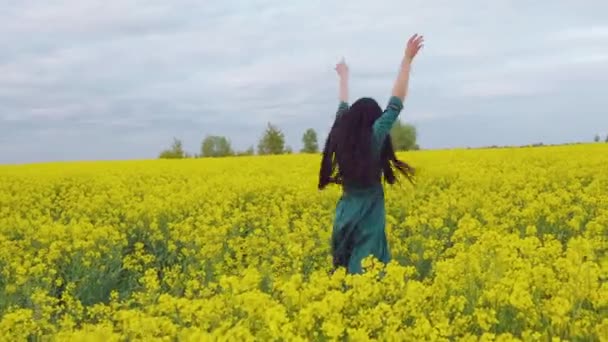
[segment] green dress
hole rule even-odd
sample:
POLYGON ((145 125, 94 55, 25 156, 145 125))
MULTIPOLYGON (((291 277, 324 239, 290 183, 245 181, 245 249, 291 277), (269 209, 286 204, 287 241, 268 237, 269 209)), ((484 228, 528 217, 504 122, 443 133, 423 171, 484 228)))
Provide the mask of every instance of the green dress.
MULTIPOLYGON (((331 245, 335 267, 346 267, 349 273, 362 273, 361 261, 371 254, 384 263, 390 262, 391 254, 388 246, 385 228, 385 214, 384 191, 380 179, 377 184, 367 187, 343 186, 343 193, 338 201, 334 220, 331 245)), ((402 100, 394 96, 390 99, 385 111, 373 124, 373 134, 372 145, 374 153, 378 159, 384 142, 403 107, 402 100)), ((347 103, 341 102, 335 118, 347 113, 349 107, 347 103)))

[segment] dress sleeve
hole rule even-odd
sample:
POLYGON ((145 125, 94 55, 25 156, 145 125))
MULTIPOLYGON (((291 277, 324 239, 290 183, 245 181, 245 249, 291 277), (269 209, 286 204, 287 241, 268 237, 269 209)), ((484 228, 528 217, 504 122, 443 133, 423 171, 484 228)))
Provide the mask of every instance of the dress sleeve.
POLYGON ((349 107, 348 103, 343 101, 341 101, 339 105, 338 109, 336 113, 336 118, 340 117, 342 115, 348 111, 349 107))
POLYGON ((374 122, 373 127, 373 133, 376 141, 383 141, 389 133, 393 125, 398 117, 400 113, 403 108, 403 103, 401 99, 393 95, 390 99, 386 109, 382 115, 374 122))

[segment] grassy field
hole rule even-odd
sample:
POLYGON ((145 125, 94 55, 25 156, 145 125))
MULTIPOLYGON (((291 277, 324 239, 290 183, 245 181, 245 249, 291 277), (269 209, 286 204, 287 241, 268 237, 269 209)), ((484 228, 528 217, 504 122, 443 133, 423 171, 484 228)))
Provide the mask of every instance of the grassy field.
POLYGON ((422 151, 401 154, 419 171, 416 187, 407 182, 386 188, 388 235, 394 261, 385 268, 369 259, 363 276, 330 275, 329 237, 338 187, 320 193, 316 188, 319 155, 298 155, 204 159, 39 164, 0 167, 0 336, 6 340, 49 340, 116 341, 294 340, 475 341, 548 340, 607 341, 608 330, 608 143, 579 146, 476 150, 422 151))

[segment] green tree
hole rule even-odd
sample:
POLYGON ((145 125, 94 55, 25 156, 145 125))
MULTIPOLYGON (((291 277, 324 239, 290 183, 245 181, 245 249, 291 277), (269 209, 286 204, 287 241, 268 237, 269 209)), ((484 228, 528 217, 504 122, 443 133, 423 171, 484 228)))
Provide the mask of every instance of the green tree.
POLYGON ((600 136, 596 134, 594 138, 595 143, 596 142, 599 142, 601 138, 600 137, 600 136))
POLYGON ((319 148, 317 138, 317 134, 315 130, 311 128, 308 128, 303 135, 302 139, 303 145, 301 152, 306 153, 317 153, 319 148))
POLYGON ((606 143, 608 143, 608 135, 607 133, 605 140, 606 143))
POLYGON ((416 127, 410 124, 404 124, 398 119, 391 130, 391 135, 394 148, 397 151, 415 150, 420 149, 416 142, 417 138, 417 132, 416 127))
POLYGON ((247 150, 238 152, 237 153, 236 155, 241 156, 251 156, 255 154, 255 151, 253 146, 250 146, 247 150))
POLYGON ((185 158, 186 154, 184 150, 183 149, 183 145, 180 139, 174 138, 174 141, 170 149, 163 150, 159 155, 159 158, 164 159, 176 159, 185 158))
POLYGON ((263 135, 258 144, 258 154, 262 155, 275 154, 281 154, 285 152, 285 138, 283 132, 275 126, 270 123, 268 123, 265 131, 263 135))
POLYGON ((234 153, 231 146, 231 142, 225 137, 221 136, 210 136, 205 137, 201 145, 201 157, 221 157, 233 155, 234 153))

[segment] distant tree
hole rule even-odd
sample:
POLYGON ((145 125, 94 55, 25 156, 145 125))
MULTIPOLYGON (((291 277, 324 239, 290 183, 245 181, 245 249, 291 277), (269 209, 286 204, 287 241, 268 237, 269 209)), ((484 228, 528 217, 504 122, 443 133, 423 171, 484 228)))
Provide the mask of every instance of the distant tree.
POLYGON ((183 149, 183 145, 180 139, 174 138, 174 141, 170 149, 163 150, 159 155, 159 158, 164 159, 176 159, 185 158, 186 154, 184 150, 183 149))
POLYGON ((600 136, 596 134, 594 138, 595 143, 596 142, 599 142, 601 138, 600 137, 600 136))
POLYGON ((292 154, 293 152, 292 148, 290 146, 286 146, 285 150, 284 151, 285 154, 292 154))
POLYGON ((607 133, 605 140, 606 143, 608 143, 608 135, 607 133))
POLYGON ((283 132, 275 126, 270 123, 268 123, 265 131, 263 135, 258 144, 258 154, 262 155, 275 154, 281 154, 285 152, 284 148, 285 146, 285 138, 283 132))
POLYGON ((203 141, 201 145, 201 157, 222 157, 227 156, 235 154, 234 153, 231 146, 231 142, 225 137, 221 136, 216 136, 208 135, 203 141))
POLYGON ((410 124, 403 124, 400 120, 396 121, 391 130, 391 135, 394 148, 397 151, 402 151, 418 149, 420 148, 417 144, 417 132, 416 127, 410 124))
POLYGON ((306 153, 317 153, 319 149, 317 138, 317 134, 315 130, 311 128, 308 128, 303 135, 302 139, 303 145, 301 152, 306 153))
POLYGON ((254 147, 252 146, 247 149, 248 150, 242 151, 240 151, 235 154, 238 156, 251 156, 255 154, 254 147))

